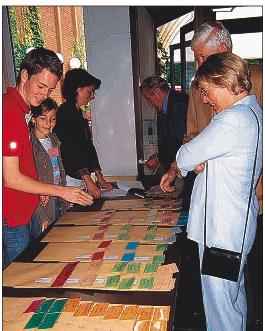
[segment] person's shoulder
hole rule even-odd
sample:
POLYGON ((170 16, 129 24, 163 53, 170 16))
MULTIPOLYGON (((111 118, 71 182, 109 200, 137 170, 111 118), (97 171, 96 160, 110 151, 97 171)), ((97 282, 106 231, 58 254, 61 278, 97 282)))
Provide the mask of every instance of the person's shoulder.
POLYGON ((171 94, 173 98, 178 101, 184 101, 188 102, 189 96, 187 93, 173 90, 170 91, 170 96, 171 94))

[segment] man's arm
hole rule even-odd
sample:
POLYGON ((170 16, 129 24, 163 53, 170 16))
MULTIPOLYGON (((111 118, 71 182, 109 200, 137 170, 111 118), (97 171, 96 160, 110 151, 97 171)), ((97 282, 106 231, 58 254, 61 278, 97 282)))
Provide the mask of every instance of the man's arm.
POLYGON ((77 203, 81 205, 91 205, 93 202, 93 198, 83 191, 78 188, 72 187, 65 187, 57 185, 53 185, 37 181, 21 173, 19 167, 19 157, 9 157, 3 156, 3 183, 5 187, 16 190, 34 194, 52 196, 57 196, 63 198, 63 199, 73 203, 77 203))

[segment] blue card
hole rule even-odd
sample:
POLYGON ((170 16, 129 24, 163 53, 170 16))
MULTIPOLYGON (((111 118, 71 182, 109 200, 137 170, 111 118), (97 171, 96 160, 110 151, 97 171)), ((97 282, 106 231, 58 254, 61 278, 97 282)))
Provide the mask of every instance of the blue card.
POLYGON ((133 250, 136 249, 139 244, 139 242, 130 242, 126 245, 125 249, 129 250, 133 250))
POLYGON ((136 253, 125 253, 122 258, 122 261, 125 262, 131 261, 134 260, 135 254, 136 253))

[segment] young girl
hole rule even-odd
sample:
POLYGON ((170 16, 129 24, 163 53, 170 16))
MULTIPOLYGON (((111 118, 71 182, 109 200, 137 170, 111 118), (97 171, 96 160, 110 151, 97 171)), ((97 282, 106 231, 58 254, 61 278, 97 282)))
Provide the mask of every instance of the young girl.
MULTIPOLYGON (((60 154, 60 143, 57 136, 52 131, 56 123, 56 114, 58 106, 52 98, 48 98, 36 107, 31 107, 32 118, 30 122, 31 132, 31 138, 35 163, 40 180, 47 183, 66 186, 65 173, 60 154)), ((43 230, 51 223, 65 212, 69 204, 63 199, 56 197, 45 197, 41 196, 40 202, 32 217, 31 226, 34 239, 38 237, 43 230)))

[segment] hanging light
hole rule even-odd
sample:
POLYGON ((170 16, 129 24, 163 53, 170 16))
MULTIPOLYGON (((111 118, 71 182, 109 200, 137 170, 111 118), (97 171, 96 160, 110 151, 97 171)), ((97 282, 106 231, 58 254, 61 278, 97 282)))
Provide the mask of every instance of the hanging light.
POLYGON ((64 60, 62 54, 58 52, 56 52, 56 54, 61 62, 62 64, 64 60))
POLYGON ((80 68, 81 64, 80 60, 77 58, 71 58, 70 61, 70 66, 72 69, 76 68, 80 68))

